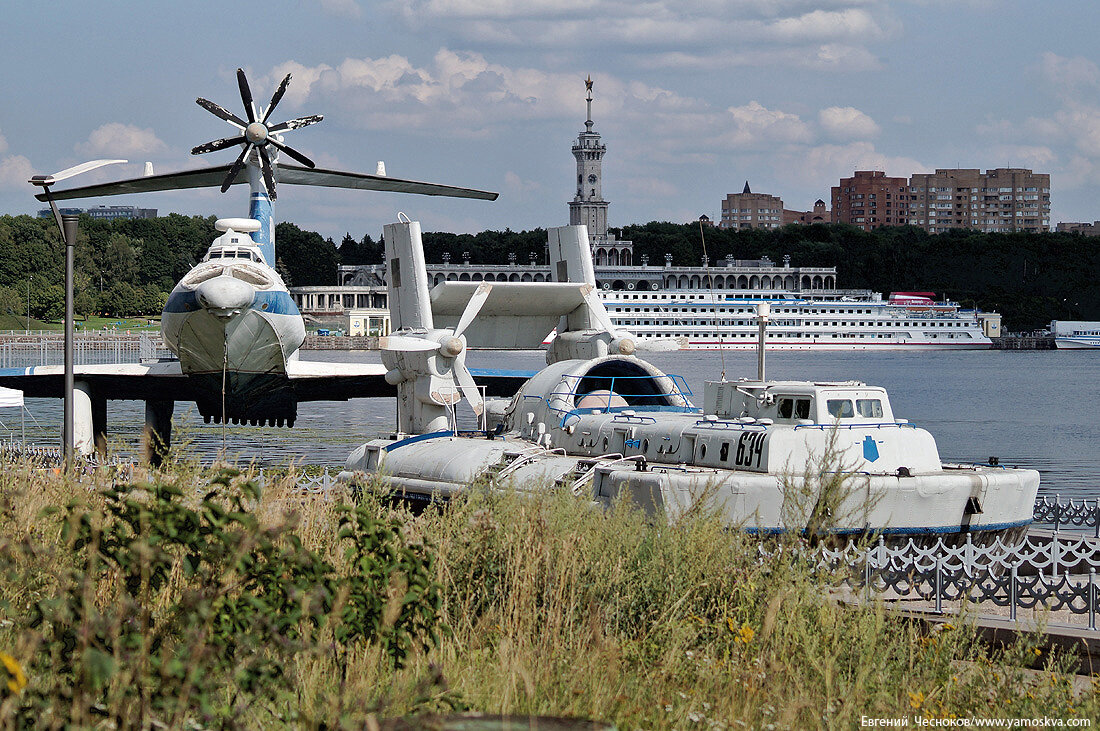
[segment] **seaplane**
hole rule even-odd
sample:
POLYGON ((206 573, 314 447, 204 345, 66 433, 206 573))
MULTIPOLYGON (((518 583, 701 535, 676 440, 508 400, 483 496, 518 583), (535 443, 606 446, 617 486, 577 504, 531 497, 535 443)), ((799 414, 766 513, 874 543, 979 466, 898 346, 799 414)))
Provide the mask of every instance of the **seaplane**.
MULTIPOLYGON (((395 387, 384 379, 388 368, 375 364, 312 362, 298 358, 306 334, 303 319, 277 270, 273 205, 281 185, 305 185, 490 200, 497 199, 497 193, 468 188, 317 168, 313 161, 284 141, 287 133, 321 122, 323 116, 311 115, 277 123, 271 119, 291 80, 289 73, 278 86, 265 109, 256 107, 244 70, 237 69, 237 81, 245 114, 244 119, 208 99, 198 98, 197 104, 234 127, 235 134, 194 147, 194 155, 241 147, 233 164, 51 191, 54 200, 60 200, 207 187, 249 186, 248 217, 218 219, 219 234, 201 261, 179 281, 171 293, 162 314, 162 337, 176 359, 158 362, 79 366, 74 373, 74 443, 82 455, 105 449, 107 400, 145 400, 145 454, 158 463, 170 445, 172 412, 176 401, 193 401, 206 422, 283 426, 294 425, 298 402, 394 395, 395 387), (281 162, 284 155, 299 164, 281 162)), ((20 369, 0 369, 0 386, 19 389, 29 397, 63 397, 64 385, 62 366, 45 366, 20 369)), ((453 367, 436 372, 448 388, 454 383, 453 367)), ((472 379, 463 364, 461 378, 468 391, 472 379)), ((450 344, 445 354, 453 364, 456 356, 450 344)), ((77 166, 86 170, 104 161, 77 166)))
POLYGON ((418 223, 400 222, 385 227, 391 318, 402 325, 383 345, 387 381, 398 387, 398 429, 389 436, 367 441, 351 453, 339 478, 359 489, 381 488, 414 506, 448 500, 478 485, 522 491, 565 490, 605 508, 626 499, 653 515, 676 516, 698 508, 716 511, 729 526, 761 534, 793 532, 816 536, 881 536, 886 540, 1019 541, 1031 520, 1040 477, 1036 470, 941 462, 933 435, 894 415, 886 389, 856 381, 830 382, 768 381, 765 356, 768 303, 759 304, 757 376, 706 382, 700 409, 683 378, 665 373, 635 355, 633 334, 616 329, 592 291, 595 282, 585 226, 548 229, 552 283, 496 283, 442 282, 428 290, 418 223), (468 342, 495 347, 534 347, 557 319, 558 334, 546 351, 547 368, 529 374, 512 397, 481 400, 474 392, 467 396, 485 416, 481 430, 460 430, 446 393, 453 379, 442 378, 435 359, 441 354, 462 354, 468 342), (455 323, 458 329, 436 329, 438 322, 455 323))

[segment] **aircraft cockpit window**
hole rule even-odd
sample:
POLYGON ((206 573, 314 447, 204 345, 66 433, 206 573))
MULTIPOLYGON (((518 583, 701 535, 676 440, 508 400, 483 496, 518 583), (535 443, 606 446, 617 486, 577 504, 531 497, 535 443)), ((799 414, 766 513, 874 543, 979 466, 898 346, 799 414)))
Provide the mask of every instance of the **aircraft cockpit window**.
POLYGON ((238 251, 236 256, 239 258, 248 259, 252 259, 251 253, 247 251, 238 251))
POLYGON ((827 408, 830 415, 835 418, 850 418, 854 417, 854 412, 851 400, 845 399, 827 399, 827 408))
POLYGON ((883 411, 880 399, 857 399, 856 404, 857 410, 860 416, 867 418, 883 418, 883 411))
POLYGON ((210 252, 208 259, 222 258, 222 252, 218 251, 213 251, 215 252, 210 252))

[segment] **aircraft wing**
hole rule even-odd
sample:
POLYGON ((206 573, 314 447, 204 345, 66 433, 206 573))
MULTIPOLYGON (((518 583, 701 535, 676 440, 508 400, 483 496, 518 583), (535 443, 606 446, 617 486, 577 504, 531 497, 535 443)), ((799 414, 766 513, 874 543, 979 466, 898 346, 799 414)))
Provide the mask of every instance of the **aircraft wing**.
MULTIPOLYGON (((88 383, 93 392, 110 400, 162 400, 168 397, 175 401, 201 401, 211 399, 202 382, 184 375, 179 362, 174 360, 145 363, 105 364, 77 366, 73 374, 76 381, 88 383)), ((350 363, 293 360, 287 363, 287 377, 297 401, 333 401, 367 397, 396 397, 396 389, 384 381, 386 367, 380 364, 350 363)), ((23 368, 0 369, 0 386, 20 390, 28 398, 62 398, 64 393, 64 368, 61 364, 23 368)), ((477 383, 485 386, 489 396, 512 396, 534 372, 470 369, 477 383)))
MULTIPOLYGON (((298 401, 339 400, 368 397, 396 397, 396 388, 386 382, 384 378, 387 368, 380 364, 328 362, 301 360, 293 360, 287 363, 287 373, 298 401)), ((478 385, 486 386, 486 393, 491 396, 512 396, 533 373, 526 371, 509 371, 493 369, 469 369, 478 385)))
MULTIPOLYGON (((276 169, 276 181, 282 184, 302 185, 409 193, 426 195, 496 200, 498 193, 473 189, 380 176, 321 169, 313 169, 281 163, 276 169)), ((128 179, 112 182, 51 191, 54 200, 64 200, 191 188, 220 187, 232 166, 225 165, 215 167, 128 179)), ((233 184, 247 184, 247 176, 238 174, 233 184)), ((43 192, 35 197, 41 201, 47 201, 43 192)))
MULTIPOLYGON (((171 393, 175 400, 194 400, 191 387, 182 373, 179 361, 160 361, 147 363, 106 364, 77 366, 74 370, 74 380, 88 383, 95 392, 107 394, 109 399, 124 400, 159 400, 171 393)), ((0 386, 22 390, 26 397, 50 397, 61 398, 64 393, 64 367, 60 365, 49 365, 24 368, 12 368, 0 369, 0 386)))

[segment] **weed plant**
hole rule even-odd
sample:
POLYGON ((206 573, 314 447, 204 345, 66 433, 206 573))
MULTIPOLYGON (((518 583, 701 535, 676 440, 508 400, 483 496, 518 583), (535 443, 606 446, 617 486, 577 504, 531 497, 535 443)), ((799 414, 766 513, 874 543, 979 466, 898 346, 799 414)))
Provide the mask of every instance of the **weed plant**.
POLYGON ((7 728, 373 728, 379 718, 471 710, 499 714, 573 716, 607 721, 622 729, 853 728, 863 716, 1099 717, 1096 689, 1065 672, 1066 658, 1041 656, 1045 669, 1034 673, 1036 637, 1002 650, 989 650, 963 621, 929 636, 877 604, 852 608, 828 598, 833 579, 805 558, 801 538, 782 538, 767 546, 724 526, 718 516, 696 509, 674 520, 650 520, 629 503, 604 511, 564 492, 537 495, 475 489, 445 507, 432 507, 415 516, 368 491, 357 504, 302 495, 293 489, 293 475, 260 493, 248 473, 179 463, 141 483, 77 482, 65 476, 9 464, 0 477, 0 724, 7 728))

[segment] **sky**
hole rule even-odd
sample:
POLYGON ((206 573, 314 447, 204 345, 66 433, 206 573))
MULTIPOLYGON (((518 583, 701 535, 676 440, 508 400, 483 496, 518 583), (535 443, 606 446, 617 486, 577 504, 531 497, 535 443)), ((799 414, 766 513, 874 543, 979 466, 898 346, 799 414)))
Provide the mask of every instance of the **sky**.
MULTIPOLYGON (((232 163, 237 148, 193 157, 192 146, 234 134, 234 129, 195 104, 200 95, 242 115, 235 68, 244 67, 256 99, 264 105, 285 73, 294 76, 273 120, 323 113, 324 122, 286 134, 285 141, 327 168, 372 173, 382 159, 390 176, 499 191, 497 202, 282 186, 275 216, 331 237, 373 235, 403 212, 431 231, 519 230, 567 224, 576 166, 569 149, 585 120, 584 78, 594 79, 593 118, 606 146, 603 189, 611 225, 719 217, 723 197, 744 187, 781 196, 787 208, 805 210, 856 169, 875 169, 899 177, 941 168, 1025 167, 1051 174, 1052 222, 1100 220, 1100 4, 1092 0, 489 0, 289 0, 161 3, 11 0, 5 7, 0 88, 0 213, 34 213, 40 207, 26 179, 96 158, 125 158, 132 162, 82 176, 80 184, 140 175, 145 160, 159 173, 232 163)), ((87 205, 133 205, 186 214, 240 216, 248 210, 244 187, 229 190, 176 191, 88 200, 87 205)))

